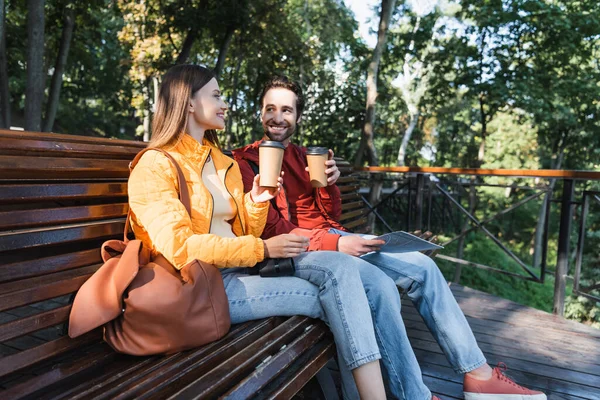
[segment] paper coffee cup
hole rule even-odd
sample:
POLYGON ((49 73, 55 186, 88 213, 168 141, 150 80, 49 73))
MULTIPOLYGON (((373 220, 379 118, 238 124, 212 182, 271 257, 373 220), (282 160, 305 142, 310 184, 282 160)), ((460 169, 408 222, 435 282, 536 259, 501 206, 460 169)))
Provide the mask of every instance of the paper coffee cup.
POLYGON ((278 179, 280 175, 282 163, 285 147, 282 143, 274 141, 263 141, 259 146, 259 164, 260 186, 269 187, 277 187, 278 179))
POLYGON ((307 159, 311 184, 314 187, 327 187, 327 176, 325 172, 327 167, 325 163, 327 161, 329 152, 326 147, 308 147, 307 150, 307 159))

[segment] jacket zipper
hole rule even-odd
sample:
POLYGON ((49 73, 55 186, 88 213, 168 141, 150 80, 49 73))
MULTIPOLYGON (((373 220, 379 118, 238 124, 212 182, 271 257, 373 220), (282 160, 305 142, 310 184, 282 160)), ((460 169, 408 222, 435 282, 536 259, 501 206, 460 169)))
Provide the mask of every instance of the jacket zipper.
MULTIPOLYGON (((209 194, 212 200, 211 205, 210 218, 209 225, 209 229, 208 233, 210 233, 212 228, 213 215, 214 211, 214 198, 211 192, 205 186, 205 189, 209 194)), ((201 180, 202 178, 202 173, 207 161, 210 156, 211 152, 210 148, 208 154, 208 155, 205 159, 202 167, 201 174, 201 180)))
POLYGON ((223 184, 231 198, 232 198, 236 207, 238 217, 240 220, 240 225, 242 230, 242 234, 245 235, 245 229, 240 214, 240 210, 236 200, 229 190, 229 189, 226 184, 226 180, 227 174, 231 168, 234 164, 232 162, 227 169, 224 175, 224 177, 223 184))

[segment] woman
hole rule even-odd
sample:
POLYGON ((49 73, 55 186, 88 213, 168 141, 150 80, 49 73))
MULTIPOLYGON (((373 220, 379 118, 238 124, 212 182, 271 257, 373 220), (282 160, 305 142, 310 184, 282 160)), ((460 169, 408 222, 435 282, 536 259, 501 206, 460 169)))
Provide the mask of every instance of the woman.
POLYGON ((236 323, 272 316, 304 315, 325 320, 332 330, 340 356, 351 372, 362 399, 384 399, 385 395, 379 363, 380 355, 375 335, 368 302, 357 268, 360 259, 335 252, 305 252, 308 243, 306 238, 288 234, 265 240, 259 238, 265 223, 270 200, 281 190, 281 177, 278 188, 270 191, 258 185, 259 179, 256 175, 251 192, 245 195, 238 165, 220 151, 215 129, 224 129, 224 116, 227 106, 222 99, 215 75, 208 69, 193 65, 181 65, 171 68, 164 77, 153 123, 153 135, 149 146, 166 150, 176 159, 184 173, 191 197, 192 211, 190 217, 178 199, 175 168, 165 156, 158 152, 145 152, 131 174, 128 187, 133 229, 136 237, 156 255, 161 254, 177 269, 196 259, 212 264, 220 268, 229 302, 231 322, 236 323), (274 258, 295 257, 295 277, 264 278, 247 274, 246 269, 268 257, 274 258), (340 264, 339 257, 347 257, 346 262, 340 264))

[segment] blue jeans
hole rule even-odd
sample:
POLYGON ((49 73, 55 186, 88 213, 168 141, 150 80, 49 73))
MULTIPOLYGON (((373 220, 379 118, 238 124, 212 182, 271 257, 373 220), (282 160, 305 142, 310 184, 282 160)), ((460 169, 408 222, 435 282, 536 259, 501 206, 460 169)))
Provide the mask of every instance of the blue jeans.
POLYGON ((274 316, 302 315, 321 319, 326 322, 332 331, 343 367, 348 371, 381 358, 373 326, 369 304, 357 267, 365 262, 358 258, 335 252, 307 252, 295 258, 296 276, 265 278, 255 275, 247 275, 244 268, 220 269, 228 298, 231 320, 233 324, 274 316))
MULTIPOLYGON (((470 327, 449 288, 440 270, 432 259, 419 252, 399 253, 371 252, 362 256, 361 259, 368 262, 368 268, 361 267, 361 278, 369 299, 381 354, 384 377, 388 383, 388 388, 392 397, 403 399, 430 399, 431 395, 423 383, 421 372, 407 337, 403 322, 400 317, 400 301, 397 292, 396 286, 400 287, 412 301, 453 368, 457 373, 464 373, 474 370, 487 362, 477 344, 470 327), (385 296, 389 296, 387 301, 375 302, 372 292, 385 286, 385 296), (392 296, 389 287, 390 282, 394 287, 397 296, 392 296), (378 272, 383 272, 387 279, 381 277, 378 272)), ((331 229, 330 233, 348 235, 349 233, 331 229)), ((345 388, 351 385, 345 382, 345 388)))

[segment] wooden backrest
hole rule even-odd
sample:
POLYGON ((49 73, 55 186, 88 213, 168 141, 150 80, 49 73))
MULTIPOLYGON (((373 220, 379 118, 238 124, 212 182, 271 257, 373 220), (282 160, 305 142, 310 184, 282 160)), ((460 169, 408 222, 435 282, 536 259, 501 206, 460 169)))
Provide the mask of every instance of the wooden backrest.
POLYGON ((88 342, 98 340, 100 336, 98 330, 75 340, 65 337, 63 327, 68 318, 71 297, 83 283, 101 264, 99 247, 106 239, 122 237, 125 218, 128 209, 126 184, 129 173, 128 166, 130 161, 146 144, 138 142, 30 132, 0 131, 0 358, 0 377, 88 342))
POLYGON ((336 181, 341 193, 342 205, 342 213, 339 221, 344 227, 353 232, 363 233, 367 228, 367 215, 369 210, 358 191, 360 187, 360 183, 358 179, 358 175, 354 170, 350 163, 340 158, 335 158, 338 167, 341 173, 340 178, 336 181))

